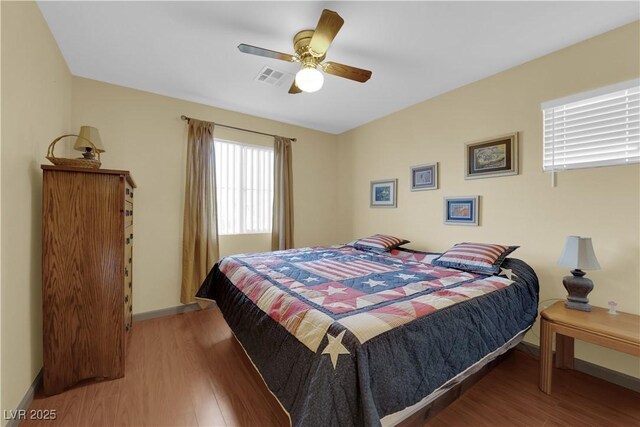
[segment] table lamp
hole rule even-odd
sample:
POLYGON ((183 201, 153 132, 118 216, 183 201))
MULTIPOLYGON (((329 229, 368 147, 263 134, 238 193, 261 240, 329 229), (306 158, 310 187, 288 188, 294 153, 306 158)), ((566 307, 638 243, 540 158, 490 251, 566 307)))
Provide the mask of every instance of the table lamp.
POLYGON ((566 238, 564 249, 560 258, 556 264, 572 268, 571 272, 573 276, 567 276, 563 278, 563 284, 568 293, 565 305, 567 308, 585 311, 591 311, 591 306, 587 297, 593 288, 593 282, 589 279, 584 277, 586 273, 582 270, 598 270, 601 268, 595 255, 592 244, 591 238, 575 236, 570 236, 566 238))
POLYGON ((82 152, 84 158, 90 160, 95 160, 95 155, 94 150, 102 153, 105 151, 100 138, 97 128, 89 126, 81 126, 80 132, 74 146, 74 149, 82 152))

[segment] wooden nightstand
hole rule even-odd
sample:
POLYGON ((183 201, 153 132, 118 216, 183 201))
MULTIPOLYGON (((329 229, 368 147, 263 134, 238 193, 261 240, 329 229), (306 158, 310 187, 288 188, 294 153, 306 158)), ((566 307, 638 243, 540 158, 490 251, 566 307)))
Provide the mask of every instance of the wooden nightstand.
POLYGON ((552 346, 554 332, 556 336, 556 351, 555 364, 557 368, 573 369, 574 349, 574 338, 589 342, 634 355, 640 357, 640 316, 626 313, 609 314, 607 308, 593 307, 591 312, 568 309, 564 306, 564 301, 559 301, 541 312, 541 320, 540 353, 540 365, 539 388, 547 394, 551 394, 552 378, 552 346))

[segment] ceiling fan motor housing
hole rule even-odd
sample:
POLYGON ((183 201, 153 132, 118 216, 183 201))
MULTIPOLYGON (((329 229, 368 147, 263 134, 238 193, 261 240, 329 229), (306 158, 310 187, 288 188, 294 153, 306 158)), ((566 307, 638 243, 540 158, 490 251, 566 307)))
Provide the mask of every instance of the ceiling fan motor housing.
POLYGON ((326 51, 324 54, 320 55, 310 49, 309 45, 314 34, 314 30, 302 30, 295 35, 293 39, 295 51, 299 58, 303 66, 317 66, 317 64, 324 60, 326 56, 326 51))

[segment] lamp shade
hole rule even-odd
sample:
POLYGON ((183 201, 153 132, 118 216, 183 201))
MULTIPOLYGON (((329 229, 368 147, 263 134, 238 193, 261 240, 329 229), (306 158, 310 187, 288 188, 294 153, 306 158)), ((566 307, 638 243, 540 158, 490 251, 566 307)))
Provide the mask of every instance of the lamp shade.
POLYGON ((566 239, 564 249, 560 258, 557 263, 559 265, 581 270, 598 270, 601 268, 595 255, 592 244, 592 238, 575 236, 568 236, 566 239))
POLYGON ((91 141, 95 145, 95 150, 101 153, 105 151, 100 138, 99 133, 97 128, 89 126, 81 126, 79 136, 76 140, 74 147, 75 150, 82 151, 88 151, 85 149, 89 148, 93 149, 94 148, 87 140, 91 141))

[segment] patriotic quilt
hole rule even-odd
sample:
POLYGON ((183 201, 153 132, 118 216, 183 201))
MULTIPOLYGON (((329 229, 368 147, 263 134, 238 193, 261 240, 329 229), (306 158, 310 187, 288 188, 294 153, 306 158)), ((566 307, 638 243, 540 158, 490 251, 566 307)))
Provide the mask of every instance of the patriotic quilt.
POLYGON ((380 418, 412 405, 532 324, 537 314, 538 285, 535 273, 522 260, 506 259, 501 275, 483 275, 430 264, 438 255, 399 249, 383 253, 365 251, 349 246, 307 248, 225 257, 215 266, 198 292, 197 297, 215 299, 227 322, 259 370, 267 385, 288 412, 294 426, 380 425, 380 418))

